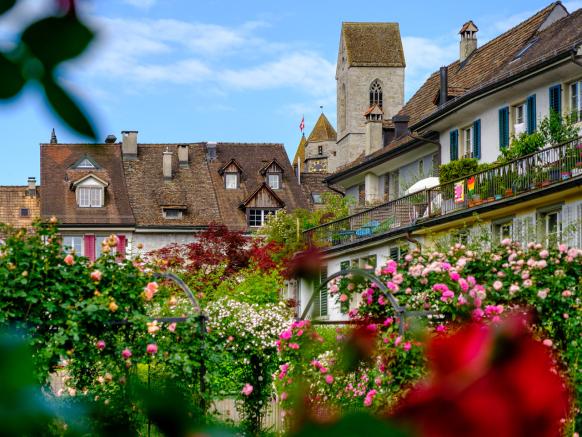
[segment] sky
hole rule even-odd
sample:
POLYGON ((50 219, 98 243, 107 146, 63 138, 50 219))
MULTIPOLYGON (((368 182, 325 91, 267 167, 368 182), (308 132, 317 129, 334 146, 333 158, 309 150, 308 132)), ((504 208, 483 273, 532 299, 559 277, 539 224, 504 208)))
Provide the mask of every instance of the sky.
MULTIPOLYGON (((405 72, 405 99, 409 98, 430 74, 458 57, 458 32, 463 23, 471 18, 479 28, 479 46, 550 4, 548 0, 424 1, 419 0, 371 2, 338 0, 79 0, 83 17, 97 33, 96 40, 81 58, 63 65, 59 71, 68 88, 82 101, 96 123, 100 140, 113 133, 120 140, 122 130, 137 130, 139 143, 183 143, 204 141, 284 143, 291 160, 300 139, 299 123, 304 115, 306 134, 310 131, 322 110, 334 125, 336 121, 336 97, 335 66, 342 21, 387 21, 399 23, 407 64, 405 72)), ((59 142, 87 142, 65 127, 49 109, 37 87, 30 86, 15 99, 0 103, 0 185, 25 185, 28 176, 39 178, 39 144, 49 142, 51 129, 55 128, 59 142)), ((0 47, 8 46, 25 24, 48 13, 57 0, 20 0, 17 8, 0 18, 0 47)), ((582 7, 582 0, 564 1, 569 11, 582 7)))

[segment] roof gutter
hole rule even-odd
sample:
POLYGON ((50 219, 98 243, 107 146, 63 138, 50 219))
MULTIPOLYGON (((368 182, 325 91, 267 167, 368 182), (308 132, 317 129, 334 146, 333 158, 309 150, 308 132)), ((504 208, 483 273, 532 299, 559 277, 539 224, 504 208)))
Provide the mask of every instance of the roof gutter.
POLYGON ((409 151, 422 142, 429 142, 440 146, 439 142, 435 140, 411 134, 407 134, 414 139, 398 147, 385 154, 379 156, 374 159, 371 159, 356 166, 348 169, 342 172, 336 173, 324 179, 325 184, 332 184, 337 183, 345 178, 359 173, 364 170, 374 167, 379 164, 409 151))
POLYGON ((490 84, 484 87, 465 94, 453 100, 449 100, 454 104, 447 105, 431 114, 411 127, 411 130, 420 130, 435 122, 440 120, 450 113, 456 111, 462 107, 504 88, 508 87, 527 76, 534 76, 540 74, 554 66, 570 59, 574 49, 570 48, 562 51, 552 57, 521 72, 514 75, 509 75, 505 78, 490 84))

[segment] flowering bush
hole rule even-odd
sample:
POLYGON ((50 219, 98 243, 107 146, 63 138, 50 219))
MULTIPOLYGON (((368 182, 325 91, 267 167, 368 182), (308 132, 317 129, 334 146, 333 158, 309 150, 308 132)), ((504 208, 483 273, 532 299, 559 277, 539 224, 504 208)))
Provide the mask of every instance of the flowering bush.
MULTIPOLYGON (((407 311, 427 311, 428 337, 454 332, 462 321, 498 324, 507 316, 516 313, 532 315, 529 325, 531 331, 547 347, 557 352, 562 364, 556 367, 566 374, 578 393, 578 398, 582 397, 581 347, 582 321, 579 316, 581 308, 582 251, 563 246, 548 249, 534 243, 524 247, 505 239, 501 245, 490 250, 472 250, 458 243, 445 252, 410 252, 399 262, 390 260, 374 272, 407 311)), ((280 354, 286 365, 285 377, 275 376, 280 394, 289 392, 288 381, 306 380, 310 401, 324 401, 341 409, 352 408, 358 403, 365 407, 385 407, 394 403, 426 370, 422 352, 426 338, 417 334, 415 327, 419 319, 399 320, 387 295, 374 283, 352 274, 329 283, 329 293, 353 321, 361 327, 355 334, 338 333, 338 346, 323 354, 298 354, 293 345, 299 345, 299 350, 308 349, 297 335, 301 330, 296 323, 292 329, 284 332, 280 354), (354 350, 368 350, 360 355, 369 357, 366 365, 348 369, 341 366, 341 345, 354 357, 354 350), (405 336, 399 336, 396 326, 401 323, 406 327, 405 336), (304 363, 313 363, 306 368, 304 363)), ((574 415, 580 417, 579 410, 575 408, 574 415)))

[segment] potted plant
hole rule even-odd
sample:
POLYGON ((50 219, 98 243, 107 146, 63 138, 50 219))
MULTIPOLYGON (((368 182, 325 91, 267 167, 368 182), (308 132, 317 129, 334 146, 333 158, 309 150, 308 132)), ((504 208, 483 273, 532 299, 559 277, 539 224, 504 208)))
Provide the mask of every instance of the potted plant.
POLYGON ((569 179, 571 176, 571 172, 569 171, 562 171, 561 174, 561 178, 563 181, 569 179))
POLYGON ((572 169, 571 173, 572 177, 582 174, 582 161, 577 161, 579 162, 576 162, 575 168, 572 169))

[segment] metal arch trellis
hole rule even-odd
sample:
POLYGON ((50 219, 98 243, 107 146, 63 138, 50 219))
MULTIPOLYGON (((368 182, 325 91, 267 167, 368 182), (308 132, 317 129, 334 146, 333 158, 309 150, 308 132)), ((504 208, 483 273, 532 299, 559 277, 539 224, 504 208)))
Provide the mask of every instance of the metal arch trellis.
MULTIPOLYGON (((407 318, 414 317, 421 317, 436 314, 431 311, 408 311, 405 307, 400 305, 398 301, 393 295, 385 284, 376 276, 369 271, 362 269, 353 268, 339 271, 329 276, 314 290, 310 299, 300 318, 305 320, 315 299, 323 288, 332 280, 339 277, 344 277, 351 274, 355 276, 364 277, 377 285, 380 290, 389 300, 398 319, 399 332, 400 336, 404 334, 405 322, 407 318)), ((326 324, 349 323, 349 321, 342 320, 340 321, 318 320, 313 322, 319 324, 326 324)))

